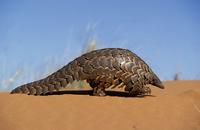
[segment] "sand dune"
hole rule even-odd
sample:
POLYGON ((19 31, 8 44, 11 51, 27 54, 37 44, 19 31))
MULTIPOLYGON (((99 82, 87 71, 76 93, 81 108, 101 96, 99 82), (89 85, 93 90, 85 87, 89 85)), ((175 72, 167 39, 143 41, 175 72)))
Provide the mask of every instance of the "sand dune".
POLYGON ((110 96, 102 97, 89 96, 90 91, 85 90, 81 92, 73 91, 57 93, 57 94, 46 96, 31 96, 15 94, 14 96, 7 93, 0 93, 0 129, 3 130, 60 130, 98 130, 103 129, 112 130, 161 130, 200 130, 200 81, 173 81, 169 82, 164 82, 166 89, 162 90, 154 87, 152 87, 152 95, 143 97, 127 97, 125 93, 118 92, 109 92, 110 96))

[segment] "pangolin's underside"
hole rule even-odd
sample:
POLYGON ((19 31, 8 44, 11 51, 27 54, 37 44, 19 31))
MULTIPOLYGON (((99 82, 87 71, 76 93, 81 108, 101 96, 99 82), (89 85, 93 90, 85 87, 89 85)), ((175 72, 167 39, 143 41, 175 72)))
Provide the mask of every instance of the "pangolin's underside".
POLYGON ((151 92, 150 88, 145 85, 151 84, 160 88, 164 88, 164 87, 161 81, 145 62, 139 57, 137 55, 126 49, 116 48, 107 48, 93 51, 82 55, 74 60, 56 72, 43 79, 26 84, 18 87, 11 91, 11 93, 23 93, 31 95, 41 95, 46 94, 50 92, 58 91, 62 88, 66 87, 70 83, 76 80, 86 80, 90 85, 93 89, 93 95, 101 96, 105 96, 105 89, 110 88, 112 89, 117 88, 125 88, 123 89, 133 96, 147 94, 151 92))

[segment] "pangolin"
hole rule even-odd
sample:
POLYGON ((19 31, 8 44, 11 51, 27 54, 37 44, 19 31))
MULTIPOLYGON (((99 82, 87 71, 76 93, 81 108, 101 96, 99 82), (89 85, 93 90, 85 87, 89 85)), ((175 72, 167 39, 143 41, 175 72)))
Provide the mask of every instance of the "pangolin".
POLYGON ((123 88, 125 92, 129 93, 132 96, 142 95, 149 94, 151 90, 147 84, 150 84, 162 89, 164 89, 164 86, 161 81, 147 64, 138 56, 134 53, 129 50, 120 48, 106 48, 92 51, 81 56, 75 59, 62 68, 43 79, 26 84, 20 86, 11 91, 11 94, 18 93, 24 93, 30 95, 44 95, 51 92, 58 91, 67 86, 67 84, 74 82, 72 81, 86 80, 90 85, 93 89, 93 95, 98 96, 106 96, 105 89, 123 88))

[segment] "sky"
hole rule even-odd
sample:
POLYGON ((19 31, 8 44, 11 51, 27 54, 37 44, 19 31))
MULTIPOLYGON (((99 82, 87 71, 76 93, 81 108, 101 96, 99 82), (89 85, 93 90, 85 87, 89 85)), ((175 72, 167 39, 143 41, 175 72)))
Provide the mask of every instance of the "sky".
POLYGON ((163 80, 172 80, 175 74, 178 73, 181 79, 200 79, 200 62, 199 58, 200 54, 200 1, 196 0, 100 0, 25 0, 0 0, 0 90, 9 90, 19 85, 45 76, 45 72, 49 69, 62 67, 81 54, 84 47, 90 42, 95 40, 97 44, 97 48, 117 47, 129 49, 144 59, 159 77, 163 80))

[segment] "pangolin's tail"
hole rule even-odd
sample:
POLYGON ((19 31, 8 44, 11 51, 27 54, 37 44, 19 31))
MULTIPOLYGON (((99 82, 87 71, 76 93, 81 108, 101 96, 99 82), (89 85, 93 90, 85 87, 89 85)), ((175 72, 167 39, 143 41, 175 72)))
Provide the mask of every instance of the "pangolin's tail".
POLYGON ((18 93, 22 93, 32 95, 42 95, 51 92, 58 91, 63 88, 67 86, 67 84, 73 82, 75 80, 72 74, 68 73, 68 67, 63 67, 63 68, 54 73, 47 77, 43 79, 26 84, 23 85, 18 87, 11 91, 11 94, 18 93))
POLYGON ((164 86, 160 79, 155 75, 153 79, 153 81, 152 85, 153 85, 159 88, 164 89, 164 86))

